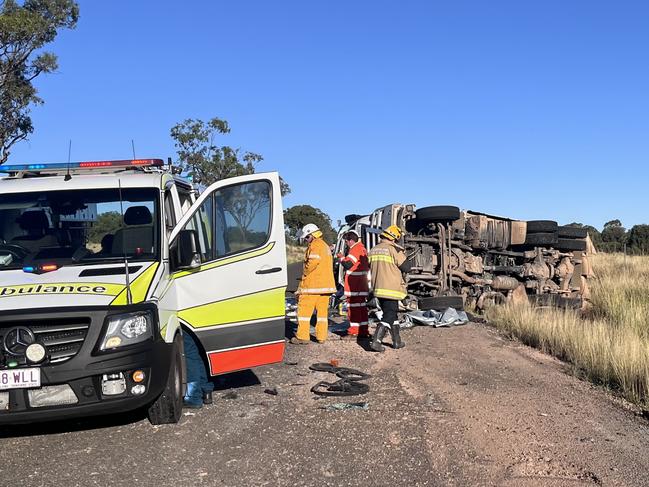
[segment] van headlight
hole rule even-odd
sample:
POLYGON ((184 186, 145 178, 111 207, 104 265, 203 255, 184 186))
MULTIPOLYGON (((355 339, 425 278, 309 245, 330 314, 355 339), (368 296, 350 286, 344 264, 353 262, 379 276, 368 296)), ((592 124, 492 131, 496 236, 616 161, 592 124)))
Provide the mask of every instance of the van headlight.
POLYGON ((153 321, 151 313, 147 312, 135 312, 121 315, 116 315, 109 317, 108 325, 101 344, 100 350, 104 351, 145 341, 153 337, 152 333, 153 321))

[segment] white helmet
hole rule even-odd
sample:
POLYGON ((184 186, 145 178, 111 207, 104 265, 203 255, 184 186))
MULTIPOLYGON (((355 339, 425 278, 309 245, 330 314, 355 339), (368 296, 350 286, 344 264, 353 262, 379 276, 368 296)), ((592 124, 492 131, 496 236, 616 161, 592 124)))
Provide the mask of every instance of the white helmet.
POLYGON ((299 240, 303 240, 305 238, 309 235, 320 230, 318 226, 312 223, 309 223, 304 226, 299 233, 297 237, 299 240))

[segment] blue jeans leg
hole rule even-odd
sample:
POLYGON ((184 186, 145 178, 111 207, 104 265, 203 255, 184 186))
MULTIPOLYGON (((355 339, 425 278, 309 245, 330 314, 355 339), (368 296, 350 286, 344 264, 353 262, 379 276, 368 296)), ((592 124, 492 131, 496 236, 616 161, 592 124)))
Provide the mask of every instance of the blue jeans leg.
POLYGON ((187 391, 185 397, 186 402, 198 404, 202 404, 203 397, 203 393, 211 392, 214 388, 213 383, 208 380, 205 364, 201 356, 199 347, 195 342, 194 337, 188 333, 183 333, 184 348, 187 370, 187 391))

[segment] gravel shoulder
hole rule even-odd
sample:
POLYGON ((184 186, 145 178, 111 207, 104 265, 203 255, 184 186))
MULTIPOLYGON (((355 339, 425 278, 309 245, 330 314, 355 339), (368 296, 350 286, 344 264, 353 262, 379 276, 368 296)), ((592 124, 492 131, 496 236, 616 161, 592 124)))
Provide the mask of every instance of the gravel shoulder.
POLYGON ((547 486, 582 485, 649 485, 647 422, 610 394, 566 373, 565 364, 503 337, 484 325, 473 324, 447 329, 414 328, 403 333, 407 348, 378 354, 369 353, 354 341, 339 340, 334 334, 325 345, 287 346, 284 363, 218 378, 214 404, 197 411, 187 411, 178 425, 153 427, 141 416, 133 415, 82 422, 14 428, 0 432, 0 477, 5 485, 39 486, 144 485, 267 485, 271 486, 450 485, 547 486), (316 382, 333 378, 330 374, 308 370, 309 364, 332 360, 373 374, 368 395, 337 399, 316 399, 309 389, 316 382), (331 411, 323 408, 333 403, 367 401, 370 409, 331 411), (277 395, 263 392, 276 387, 277 395))

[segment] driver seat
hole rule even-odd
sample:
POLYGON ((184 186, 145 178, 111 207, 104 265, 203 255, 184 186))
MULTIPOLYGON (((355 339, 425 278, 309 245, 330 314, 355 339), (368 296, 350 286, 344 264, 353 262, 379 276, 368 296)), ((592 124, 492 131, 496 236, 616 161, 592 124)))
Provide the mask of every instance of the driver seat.
POLYGON ((28 210, 21 214, 16 220, 21 229, 27 233, 27 235, 19 236, 12 239, 10 243, 18 245, 26 249, 32 253, 37 253, 41 248, 55 246, 59 245, 56 237, 50 233, 50 224, 45 210, 28 210))

